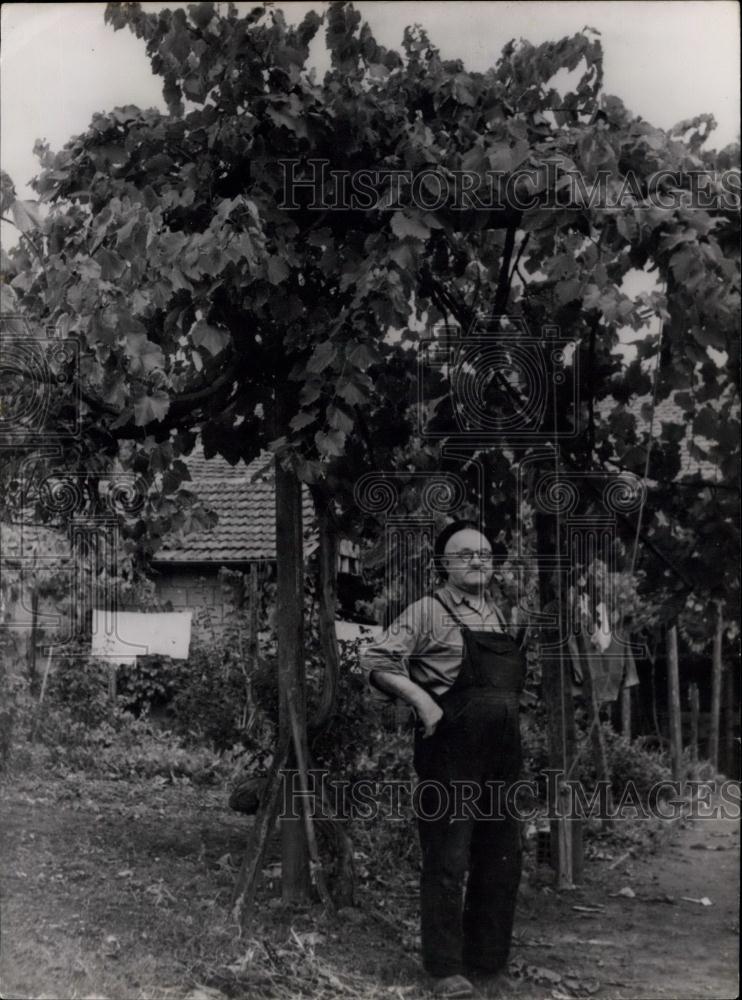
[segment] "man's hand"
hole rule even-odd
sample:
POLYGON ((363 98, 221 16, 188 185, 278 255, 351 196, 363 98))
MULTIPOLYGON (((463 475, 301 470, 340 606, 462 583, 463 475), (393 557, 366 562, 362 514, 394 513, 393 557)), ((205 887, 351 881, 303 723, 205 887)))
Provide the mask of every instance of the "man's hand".
POLYGON ((401 698, 414 709, 424 728, 424 738, 431 737, 444 713, 436 701, 421 687, 412 681, 407 676, 384 671, 376 670, 371 673, 371 681, 380 689, 401 698))
POLYGON ((427 738, 433 735, 438 724, 444 713, 439 704, 431 698, 428 703, 417 707, 418 717, 424 728, 423 738, 427 738))

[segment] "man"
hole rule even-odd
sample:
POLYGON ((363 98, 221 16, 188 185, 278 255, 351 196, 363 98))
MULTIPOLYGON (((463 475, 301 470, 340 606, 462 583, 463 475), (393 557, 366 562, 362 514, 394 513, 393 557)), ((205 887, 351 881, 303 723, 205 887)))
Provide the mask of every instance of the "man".
POLYGON ((457 521, 445 528, 435 542, 436 565, 445 582, 441 588, 411 605, 387 630, 379 641, 363 650, 361 662, 372 686, 386 695, 402 698, 415 710, 418 721, 413 756, 421 790, 417 812, 422 855, 421 910, 423 965, 435 979, 434 992, 449 999, 474 995, 468 975, 499 973, 506 965, 522 863, 519 823, 504 810, 488 813, 489 818, 476 818, 475 809, 461 810, 461 782, 485 792, 490 781, 504 788, 517 778, 521 761, 518 707, 524 672, 524 657, 506 630, 504 618, 486 591, 493 575, 492 547, 473 522, 457 521))

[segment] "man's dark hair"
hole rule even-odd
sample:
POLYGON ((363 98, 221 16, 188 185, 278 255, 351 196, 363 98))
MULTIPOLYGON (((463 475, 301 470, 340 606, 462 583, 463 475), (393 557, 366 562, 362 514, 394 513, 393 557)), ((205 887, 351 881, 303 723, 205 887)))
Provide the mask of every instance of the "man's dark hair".
POLYGON ((434 543, 434 561, 436 570, 442 576, 447 577, 447 572, 442 564, 442 559, 446 545, 452 536, 463 530, 474 530, 487 537, 479 524, 470 520, 457 520, 446 526, 437 536, 434 543))

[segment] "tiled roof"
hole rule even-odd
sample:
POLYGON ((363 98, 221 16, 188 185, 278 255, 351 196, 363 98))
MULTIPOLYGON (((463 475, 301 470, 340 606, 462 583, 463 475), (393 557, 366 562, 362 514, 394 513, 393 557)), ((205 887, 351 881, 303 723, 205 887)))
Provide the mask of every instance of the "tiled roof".
MULTIPOLYGON (((191 482, 184 485, 199 497, 205 506, 217 514, 218 522, 212 529, 167 538, 155 558, 155 563, 240 563, 263 559, 274 560, 276 555, 275 536, 275 494, 273 476, 272 456, 264 454, 246 466, 244 461, 233 467, 219 456, 206 460, 200 450, 185 460, 191 474, 191 482)), ((305 554, 309 554, 317 546, 312 536, 313 506, 306 488, 303 494, 305 554)))

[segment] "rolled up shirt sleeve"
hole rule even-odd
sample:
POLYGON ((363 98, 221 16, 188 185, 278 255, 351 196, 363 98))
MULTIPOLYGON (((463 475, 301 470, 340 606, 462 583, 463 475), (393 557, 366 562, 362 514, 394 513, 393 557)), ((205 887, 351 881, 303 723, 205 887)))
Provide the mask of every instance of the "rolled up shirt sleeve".
POLYGON ((418 652, 422 637, 420 628, 424 601, 418 601, 408 607, 382 634, 378 640, 364 647, 360 653, 360 665, 367 678, 373 701, 382 704, 388 704, 396 700, 394 696, 378 688, 372 679, 372 672, 379 671, 410 677, 409 666, 410 658, 418 652))

